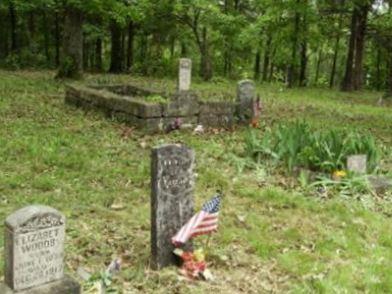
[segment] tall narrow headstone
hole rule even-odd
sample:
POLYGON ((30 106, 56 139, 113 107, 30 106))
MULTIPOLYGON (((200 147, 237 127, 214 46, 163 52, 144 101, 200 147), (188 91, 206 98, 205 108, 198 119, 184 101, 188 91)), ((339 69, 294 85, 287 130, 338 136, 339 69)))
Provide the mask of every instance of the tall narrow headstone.
POLYGON ((178 88, 180 92, 183 91, 189 91, 190 89, 191 84, 192 66, 192 59, 182 58, 179 63, 179 81, 178 88))
POLYGON ((5 222, 5 284, 0 285, 0 293, 47 294, 51 293, 66 294, 80 293, 80 285, 70 278, 64 275, 64 261, 65 217, 55 209, 45 206, 34 205, 23 208, 17 211, 8 217, 5 222))
POLYGON ((361 174, 365 174, 367 171, 367 155, 351 155, 353 156, 348 156, 347 161, 347 170, 356 173, 361 174))
POLYGON ((182 145, 165 145, 152 149, 151 184, 151 242, 152 262, 154 269, 159 269, 176 263, 176 258, 173 252, 174 248, 171 239, 177 232, 193 215, 194 200, 193 202, 194 178, 193 170, 194 166, 194 151, 182 145))
POLYGON ((249 80, 243 80, 238 83, 237 88, 237 109, 236 114, 238 119, 240 123, 250 123, 253 116, 254 101, 256 100, 256 94, 255 85, 253 81, 249 80))

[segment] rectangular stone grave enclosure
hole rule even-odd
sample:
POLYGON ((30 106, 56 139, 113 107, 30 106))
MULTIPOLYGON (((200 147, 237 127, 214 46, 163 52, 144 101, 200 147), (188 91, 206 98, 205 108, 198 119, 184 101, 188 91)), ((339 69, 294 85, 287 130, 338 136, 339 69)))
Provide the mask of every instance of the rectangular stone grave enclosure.
POLYGON ((19 210, 8 217, 5 222, 5 246, 4 250, 5 260, 5 284, 0 284, 0 293, 47 294, 52 293, 67 294, 80 293, 80 286, 70 278, 64 275, 64 260, 65 217, 56 210, 50 207, 34 205, 26 207, 19 210))
MULTIPOLYGON (((249 119, 244 121, 244 117, 251 115, 253 106, 251 100, 254 96, 254 86, 250 81, 246 81, 238 85, 238 97, 236 102, 224 101, 218 101, 204 102, 193 91, 178 91, 172 94, 159 92, 144 88, 131 85, 99 85, 87 86, 79 84, 71 84, 66 87, 66 91, 65 102, 80 107, 87 109, 98 109, 104 112, 108 115, 116 118, 148 133, 154 133, 167 130, 178 119, 183 126, 195 126, 200 124, 207 128, 222 128, 231 129, 236 122, 241 123, 248 123, 249 119), (159 97, 158 101, 148 99, 152 97, 159 97), (236 117, 243 118, 237 120, 236 117)), ((184 74, 188 74, 187 69, 183 69, 184 74)), ((184 90, 188 85, 182 85, 184 90)))

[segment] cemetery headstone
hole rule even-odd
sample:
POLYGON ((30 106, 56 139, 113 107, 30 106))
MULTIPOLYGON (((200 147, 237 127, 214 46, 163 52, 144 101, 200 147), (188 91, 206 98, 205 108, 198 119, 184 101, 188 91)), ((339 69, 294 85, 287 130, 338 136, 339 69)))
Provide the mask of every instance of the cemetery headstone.
POLYGON ((249 80, 243 80, 238 83, 237 90, 237 117, 240 123, 249 123, 253 116, 254 101, 256 100, 256 94, 255 85, 253 81, 249 80))
POLYGON ((181 58, 179 64, 179 83, 178 87, 180 92, 183 91, 189 91, 190 89, 191 84, 192 66, 192 60, 190 59, 185 58, 181 58))
POLYGON ((351 155, 353 156, 348 156, 347 161, 347 167, 348 171, 349 171, 360 174, 365 174, 367 171, 367 156, 365 155, 351 155))
POLYGON ((160 269, 164 267, 176 264, 176 258, 173 253, 174 247, 170 240, 177 232, 193 215, 194 201, 193 202, 194 179, 193 169, 194 167, 194 151, 183 145, 172 144, 157 147, 152 150, 151 171, 151 242, 152 262, 154 269, 160 269))
POLYGON ((368 175, 367 178, 371 186, 376 192, 378 194, 383 194, 385 193, 392 188, 392 179, 389 178, 385 176, 375 175, 368 175))
POLYGON ((59 294, 69 294, 80 293, 80 288, 79 284, 69 277, 64 274, 64 260, 65 217, 56 210, 51 207, 36 205, 23 208, 8 216, 5 222, 5 284, 0 284, 0 294, 7 294, 15 293, 22 294, 50 294, 54 293, 59 294))

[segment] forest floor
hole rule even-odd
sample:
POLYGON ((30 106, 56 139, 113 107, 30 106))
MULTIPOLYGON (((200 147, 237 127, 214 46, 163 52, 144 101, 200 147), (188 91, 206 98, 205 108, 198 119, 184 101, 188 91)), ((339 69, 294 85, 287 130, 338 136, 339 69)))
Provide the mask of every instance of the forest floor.
MULTIPOLYGON (((19 208, 33 203, 54 206, 67 216, 66 271, 77 279, 76 269, 81 266, 92 273, 100 274, 117 255, 123 258, 123 268, 111 285, 112 293, 247 293, 352 293, 356 292, 379 293, 392 293, 392 195, 367 206, 358 199, 337 196, 321 199, 314 191, 301 189, 294 177, 262 165, 255 169, 247 169, 242 162, 246 127, 230 132, 208 132, 199 136, 185 131, 150 137, 108 118, 98 112, 87 112, 64 104, 64 85, 53 79, 54 72, 0 71, 0 220, 19 208), (169 142, 182 142, 195 149, 197 162, 196 201, 197 207, 212 196, 217 188, 223 187, 226 196, 220 215, 220 229, 212 238, 209 253, 210 268, 216 279, 212 282, 184 282, 179 279, 175 267, 158 272, 149 269, 150 217, 150 147, 169 142)), ((324 89, 299 89, 287 90, 277 84, 258 88, 264 107, 261 130, 279 123, 302 119, 310 123, 315 129, 348 128, 361 132, 370 131, 385 148, 392 148, 392 108, 376 106, 381 93, 372 92, 346 93, 324 89)), ((104 83, 129 82, 160 88, 164 87, 173 88, 175 83, 169 80, 151 80, 126 76, 92 75, 86 78, 86 82, 104 83)), ((211 97, 224 98, 223 92, 234 98, 236 86, 234 82, 223 82, 215 84, 196 83, 194 87, 207 99, 211 97)), ((385 157, 381 167, 391 175, 391 158, 385 157)), ((86 293, 94 293, 92 282, 81 282, 86 293)), ((0 256, 3 256, 3 234, 0 234, 0 256)), ((4 259, 0 258, 0 276, 2 276, 4 259)), ((199 237, 196 243, 203 244, 205 237, 199 237)), ((0 231, 5 229, 0 221, 0 231)))

